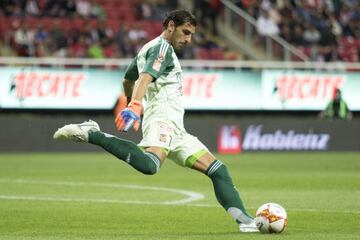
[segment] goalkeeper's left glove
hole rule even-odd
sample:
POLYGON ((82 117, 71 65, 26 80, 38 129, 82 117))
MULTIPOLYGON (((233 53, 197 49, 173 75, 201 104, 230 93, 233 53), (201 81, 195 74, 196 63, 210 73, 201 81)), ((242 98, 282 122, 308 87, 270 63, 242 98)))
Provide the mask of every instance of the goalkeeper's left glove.
POLYGON ((122 131, 127 132, 132 126, 135 131, 139 130, 140 121, 140 117, 142 110, 142 105, 141 101, 133 100, 129 103, 128 107, 121 111, 118 115, 115 120, 115 124, 118 131, 122 131))

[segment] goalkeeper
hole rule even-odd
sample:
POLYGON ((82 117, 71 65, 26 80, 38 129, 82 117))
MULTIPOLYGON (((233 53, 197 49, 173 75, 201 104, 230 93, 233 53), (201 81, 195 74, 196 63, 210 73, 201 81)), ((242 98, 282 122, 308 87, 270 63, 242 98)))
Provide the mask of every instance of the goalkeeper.
POLYGON ((186 132, 183 123, 184 110, 181 100, 183 94, 182 89, 181 67, 174 49, 180 49, 191 42, 191 38, 195 31, 197 23, 193 15, 185 10, 176 10, 168 13, 163 23, 164 30, 161 35, 144 45, 127 69, 123 82, 125 95, 120 103, 124 103, 124 99, 129 99, 129 103, 118 107, 118 113, 115 119, 116 128, 120 131, 129 131, 132 127, 135 131, 139 129, 140 117, 143 113, 142 128, 143 140, 137 145, 132 142, 101 132, 97 123, 91 120, 80 124, 69 124, 59 129, 54 135, 54 139, 64 139, 89 143, 100 146, 107 151, 130 165, 138 171, 149 175, 157 173, 166 158, 173 160, 179 165, 197 170, 208 176, 212 182, 217 200, 239 225, 241 232, 258 232, 253 219, 248 215, 226 167, 220 160, 216 159, 202 143, 195 137, 186 132), (142 104, 143 100, 146 104, 144 108, 142 104))

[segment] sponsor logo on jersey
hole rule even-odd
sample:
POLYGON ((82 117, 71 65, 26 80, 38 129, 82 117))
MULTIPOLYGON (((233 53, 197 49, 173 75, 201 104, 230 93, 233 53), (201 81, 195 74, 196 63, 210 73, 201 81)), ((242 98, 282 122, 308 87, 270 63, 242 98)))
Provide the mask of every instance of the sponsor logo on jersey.
POLYGON ((159 129, 162 129, 168 132, 172 132, 174 130, 172 128, 165 124, 161 124, 159 127, 161 128, 159 129))
POLYGON ((160 134, 159 141, 162 142, 166 143, 167 141, 167 135, 163 134, 160 134))
POLYGON ((158 57, 155 60, 152 67, 155 71, 159 72, 161 68, 162 63, 165 59, 165 55, 168 49, 169 45, 164 39, 161 44, 158 57))
POLYGON ((157 59, 155 59, 155 60, 152 67, 155 71, 159 72, 161 67, 161 65, 164 60, 164 56, 160 53, 157 59))

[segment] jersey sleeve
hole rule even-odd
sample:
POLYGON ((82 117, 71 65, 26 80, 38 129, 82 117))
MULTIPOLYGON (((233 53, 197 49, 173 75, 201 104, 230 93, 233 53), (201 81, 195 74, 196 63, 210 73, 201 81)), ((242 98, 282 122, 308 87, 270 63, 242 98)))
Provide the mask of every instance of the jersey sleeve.
POLYGON ((169 46, 171 45, 164 40, 161 43, 152 47, 147 51, 145 65, 142 72, 144 72, 148 73, 156 79, 161 76, 164 72, 166 72, 167 67, 172 63, 172 48, 169 46))
POLYGON ((137 58, 134 58, 126 70, 126 72, 124 78, 131 81, 136 81, 138 78, 139 77, 137 63, 137 58))

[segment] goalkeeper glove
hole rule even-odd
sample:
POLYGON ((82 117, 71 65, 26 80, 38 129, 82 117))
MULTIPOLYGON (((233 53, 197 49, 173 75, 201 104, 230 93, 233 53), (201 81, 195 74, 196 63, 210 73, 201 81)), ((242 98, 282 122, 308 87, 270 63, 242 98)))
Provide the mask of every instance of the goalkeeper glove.
POLYGON ((142 104, 141 102, 136 100, 132 100, 129 104, 127 108, 123 109, 118 115, 115 120, 116 127, 118 131, 122 131, 127 132, 132 126, 135 131, 139 130, 140 121, 140 117, 142 110, 142 104))

